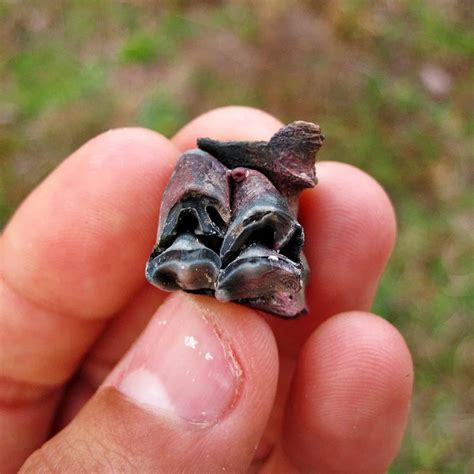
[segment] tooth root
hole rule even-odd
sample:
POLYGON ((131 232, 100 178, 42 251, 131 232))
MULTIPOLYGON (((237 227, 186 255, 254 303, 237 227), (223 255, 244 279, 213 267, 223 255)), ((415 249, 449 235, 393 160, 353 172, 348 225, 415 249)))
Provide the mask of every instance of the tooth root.
POLYGON ((301 121, 297 121, 287 125, 276 132, 268 142, 264 141, 249 142, 239 141, 222 142, 208 138, 201 138, 197 140, 198 147, 210 153, 229 168, 244 167, 255 169, 266 175, 279 190, 283 194, 288 197, 293 196, 299 196, 302 189, 316 185, 316 177, 314 168, 316 155, 323 143, 324 139, 319 126, 312 123, 301 121))
POLYGON ((165 291, 170 291, 181 289, 189 291, 214 290, 221 265, 220 257, 216 253, 199 242, 199 241, 194 235, 188 233, 178 236, 174 243, 167 249, 151 256, 146 267, 146 278, 154 285, 165 291))

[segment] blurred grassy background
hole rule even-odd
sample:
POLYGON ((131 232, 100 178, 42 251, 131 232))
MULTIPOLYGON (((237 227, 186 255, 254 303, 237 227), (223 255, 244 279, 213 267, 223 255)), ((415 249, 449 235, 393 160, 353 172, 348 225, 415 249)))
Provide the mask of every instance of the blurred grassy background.
POLYGON ((372 174, 386 187, 395 204, 399 220, 399 242, 377 298, 375 311, 389 318, 404 334, 412 351, 416 369, 416 385, 409 429, 401 452, 391 472, 473 472, 473 281, 472 158, 474 146, 474 67, 473 5, 469 0, 303 1, 110 1, 102 0, 60 1, 46 0, 30 1, 0 0, 0 226, 4 224, 24 196, 57 164, 84 141, 102 131, 117 126, 140 124, 170 135, 192 117, 211 108, 229 104, 245 104, 263 108, 285 121, 304 119, 321 123, 327 140, 319 158, 351 162, 372 174))

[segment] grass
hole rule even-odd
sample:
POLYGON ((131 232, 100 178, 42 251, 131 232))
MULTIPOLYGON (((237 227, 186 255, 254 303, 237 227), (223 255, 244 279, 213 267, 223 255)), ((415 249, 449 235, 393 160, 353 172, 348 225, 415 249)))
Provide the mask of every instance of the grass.
POLYGON ((158 9, 151 0, 138 3, 97 1, 50 2, 30 4, 6 1, 0 5, 0 225, 5 222, 26 194, 71 151, 93 135, 115 126, 142 125, 170 135, 192 117, 213 107, 234 103, 261 107, 287 121, 299 118, 320 122, 328 138, 322 158, 351 162, 375 176, 386 187, 395 204, 399 222, 399 241, 377 297, 374 310, 391 320, 403 333, 413 353, 416 370, 415 394, 407 437, 391 472, 467 472, 474 465, 472 449, 473 407, 468 398, 472 368, 473 265, 472 260, 472 152, 474 148, 473 93, 474 38, 472 32, 472 9, 467 1, 400 0, 391 2, 341 0, 333 2, 167 1, 158 9))

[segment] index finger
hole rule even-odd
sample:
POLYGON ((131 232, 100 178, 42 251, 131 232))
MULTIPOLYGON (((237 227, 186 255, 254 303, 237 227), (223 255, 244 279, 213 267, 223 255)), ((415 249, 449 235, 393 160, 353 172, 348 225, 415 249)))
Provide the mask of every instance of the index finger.
POLYGON ((161 196, 179 151, 165 138, 153 132, 141 129, 122 129, 107 132, 90 141, 67 159, 29 196, 10 221, 0 241, 0 430, 2 434, 0 464, 13 463, 35 446, 46 433, 57 396, 57 388, 69 378, 103 326, 104 321, 115 313, 144 282, 144 263, 152 247, 161 196))

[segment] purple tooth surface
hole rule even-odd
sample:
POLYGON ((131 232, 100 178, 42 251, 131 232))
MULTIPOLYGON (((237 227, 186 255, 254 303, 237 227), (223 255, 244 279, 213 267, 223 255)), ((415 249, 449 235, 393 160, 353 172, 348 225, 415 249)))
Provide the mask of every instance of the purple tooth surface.
POLYGON ((218 240, 222 239, 231 216, 230 205, 230 192, 227 174, 228 169, 217 160, 207 153, 197 149, 188 151, 179 158, 172 175, 165 190, 161 207, 157 243, 159 248, 164 249, 176 238, 177 234, 190 227, 194 234, 218 240))
POLYGON ((228 170, 217 160, 207 153, 200 150, 191 150, 180 156, 163 196, 156 244, 146 266, 145 275, 149 282, 161 289, 171 291, 179 289, 196 292, 206 293, 213 292, 221 265, 219 251, 231 215, 228 170))
POLYGON ((288 319, 307 313, 304 290, 309 280, 309 265, 303 253, 304 230, 297 220, 299 195, 303 189, 315 186, 317 182, 315 167, 316 154, 324 141, 319 125, 297 120, 278 130, 269 141, 244 142, 240 141, 222 142, 208 138, 197 139, 199 149, 189 150, 179 158, 163 196, 156 243, 146 265, 145 273, 148 280, 159 288, 170 291, 182 289, 189 292, 211 294, 221 301, 234 301, 288 319))
POLYGON ((297 261, 304 242, 303 230, 289 209, 286 200, 263 174, 255 170, 240 168, 232 171, 237 173, 237 181, 234 180, 232 198, 232 218, 223 241, 220 253, 224 266, 235 257, 244 247, 254 242, 262 243, 273 250, 284 253, 297 261))
POLYGON ((255 298, 237 300, 237 302, 275 315, 287 319, 293 319, 297 317, 302 316, 308 312, 305 301, 304 288, 302 288, 299 292, 295 293, 278 292, 271 295, 255 298))
POLYGON ((304 310, 304 295, 300 294, 303 287, 303 266, 300 258, 304 239, 303 230, 289 209, 286 200, 263 174, 255 170, 239 167, 232 170, 233 185, 232 202, 232 218, 221 248, 221 258, 223 267, 218 278, 215 296, 222 301, 238 301, 253 306, 254 301, 257 306, 275 314, 286 317, 294 316, 304 310))

